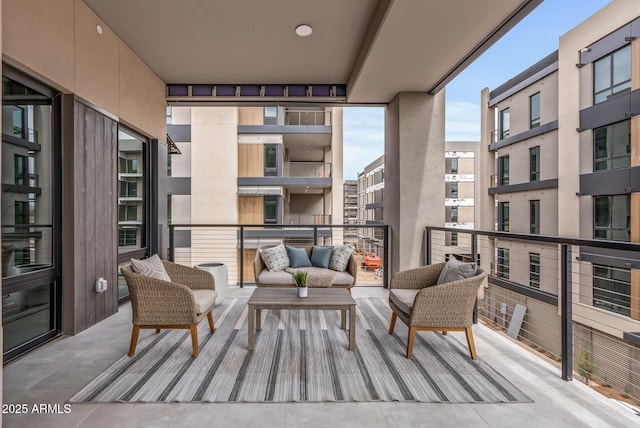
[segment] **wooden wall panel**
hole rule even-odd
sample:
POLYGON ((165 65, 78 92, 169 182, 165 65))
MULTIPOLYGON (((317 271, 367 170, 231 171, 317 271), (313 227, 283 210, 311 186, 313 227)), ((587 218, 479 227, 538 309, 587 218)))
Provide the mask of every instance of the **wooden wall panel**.
MULTIPOLYGON (((255 282, 255 276, 253 266, 253 262, 256 250, 257 249, 244 249, 244 264, 243 269, 244 279, 243 277, 244 282, 255 282)), ((240 264, 238 260, 238 267, 240 264)))
POLYGON ((260 224, 264 223, 264 204, 262 196, 240 196, 238 199, 238 220, 240 224, 260 224))
POLYGON ((242 107, 238 109, 238 125, 264 125, 264 118, 263 107, 242 107))
POLYGON ((65 238, 70 238, 72 242, 65 242, 65 254, 73 254, 73 278, 65 277, 64 281, 73 280, 74 311, 73 334, 81 331, 117 312, 117 169, 117 122, 78 102, 74 103, 74 142, 73 159, 68 159, 73 165, 75 182, 73 197, 73 213, 64 212, 65 216, 73 215, 73 231, 65 231, 65 238), (108 280, 108 290, 102 293, 95 293, 95 282, 100 276, 108 280))
POLYGON ((238 177, 260 177, 264 176, 264 146, 261 144, 238 144, 238 177))

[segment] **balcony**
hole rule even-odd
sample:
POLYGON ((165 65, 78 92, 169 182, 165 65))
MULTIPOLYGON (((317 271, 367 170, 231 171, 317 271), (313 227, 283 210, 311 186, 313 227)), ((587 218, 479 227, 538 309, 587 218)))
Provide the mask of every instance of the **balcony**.
POLYGON ((331 163, 315 162, 284 162, 283 175, 284 177, 295 178, 331 178, 331 163))

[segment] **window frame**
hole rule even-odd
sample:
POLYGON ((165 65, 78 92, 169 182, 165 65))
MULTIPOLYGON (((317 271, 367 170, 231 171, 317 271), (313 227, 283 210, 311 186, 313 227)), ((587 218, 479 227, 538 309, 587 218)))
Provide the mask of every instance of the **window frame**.
POLYGON ((529 287, 540 289, 540 272, 541 264, 540 253, 535 253, 529 252, 529 287))
POLYGON ((622 194, 620 195, 601 195, 593 197, 593 238, 626 242, 630 242, 630 217, 631 205, 630 194, 622 194), (628 209, 626 216, 626 227, 614 226, 614 222, 617 214, 615 201, 624 198, 627 200, 624 204, 628 209), (599 199, 601 201, 607 201, 607 211, 608 225, 598 224, 597 223, 600 217, 598 213, 599 208, 598 203, 599 199), (626 240, 614 239, 614 233, 623 231, 626 235, 626 240))
POLYGON ((509 155, 503 155, 498 158, 498 186, 505 186, 509 185, 510 179, 510 159, 509 155))
POLYGON ((530 129, 536 128, 541 125, 541 99, 540 92, 537 92, 529 97, 529 121, 530 129), (534 102, 537 98, 537 112, 534 111, 534 102))
POLYGON ((510 107, 508 107, 499 111, 499 132, 500 140, 504 139, 510 136, 510 107), (506 128, 505 126, 506 123, 506 128))
POLYGON ((632 57, 631 50, 631 44, 628 44, 600 58, 593 63, 593 83, 592 88, 593 92, 593 104, 596 105, 631 91, 631 61, 632 57), (618 54, 625 50, 628 50, 629 75, 629 79, 628 79, 615 83, 615 65, 614 60, 618 54), (608 86, 597 91, 598 75, 599 65, 604 63, 608 61, 608 86), (598 100, 598 96, 610 92, 610 94, 603 99, 598 100), (614 88, 622 86, 625 85, 616 92, 614 92, 614 88))
POLYGON ((540 167, 540 146, 536 146, 529 149, 529 164, 530 172, 529 176, 530 182, 540 181, 540 174, 541 176, 540 167))
POLYGON ((529 200, 529 218, 530 234, 536 234, 536 235, 540 234, 540 200, 529 200))
POLYGON ((498 202, 498 231, 509 232, 510 228, 509 226, 510 220, 510 205, 509 201, 504 202, 498 202))
POLYGON ((508 281, 509 277, 510 269, 509 264, 510 252, 508 248, 501 247, 497 247, 496 266, 496 276, 500 278, 507 279, 508 281))
POLYGON ((592 291, 592 306, 628 317, 630 316, 631 306, 631 270, 627 269, 597 264, 592 265, 593 282, 592 291), (614 278, 614 274, 623 272, 629 275, 629 279, 614 278), (606 276, 596 274, 597 270, 606 271, 606 276), (622 299, 616 299, 616 296, 622 296, 622 299))
MULTIPOLYGON (((592 137, 593 141, 593 172, 626 168, 631 167, 631 119, 626 119, 621 121, 597 128, 593 129, 592 137), (617 138, 617 134, 623 126, 626 128, 626 146, 625 144, 626 153, 622 154, 616 154, 614 149, 617 138), (606 152, 606 156, 596 157, 598 155, 599 135, 603 131, 606 133, 604 143, 606 152), (598 167, 604 163, 605 168, 598 167), (624 160, 622 164, 619 163, 620 160, 624 160)), ((624 130, 622 135, 624 136, 624 130)))

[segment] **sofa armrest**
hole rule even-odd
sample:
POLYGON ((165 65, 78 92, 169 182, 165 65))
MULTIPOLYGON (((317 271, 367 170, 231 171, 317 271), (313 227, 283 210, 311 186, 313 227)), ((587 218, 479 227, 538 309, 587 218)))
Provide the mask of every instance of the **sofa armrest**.
POLYGON ((348 273, 354 278, 354 282, 353 285, 355 285, 357 281, 358 265, 357 259, 356 258, 354 254, 352 254, 350 258, 349 263, 347 269, 348 273))
POLYGON ((256 250, 253 262, 254 275, 256 286, 260 286, 258 279, 259 274, 263 271, 262 270, 266 268, 266 266, 263 261, 258 248, 256 250))

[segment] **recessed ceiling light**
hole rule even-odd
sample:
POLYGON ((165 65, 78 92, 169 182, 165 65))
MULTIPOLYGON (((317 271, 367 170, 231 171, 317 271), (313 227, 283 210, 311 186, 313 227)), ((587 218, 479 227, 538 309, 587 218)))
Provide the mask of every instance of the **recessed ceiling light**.
POLYGON ((96 28, 97 33, 101 35, 103 32, 102 26, 99 23, 98 25, 97 23, 96 28))
POLYGON ((312 27, 310 25, 304 24, 300 24, 302 25, 298 25, 295 29, 295 33, 299 36, 302 37, 306 37, 311 35, 313 31, 312 27))

